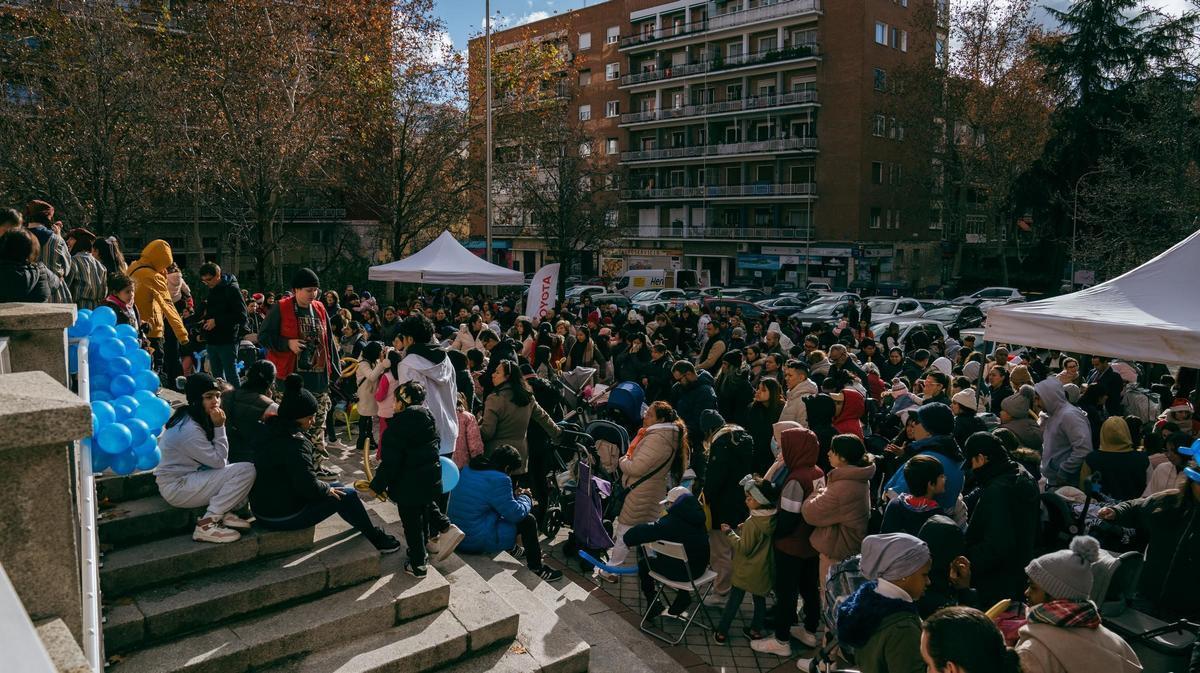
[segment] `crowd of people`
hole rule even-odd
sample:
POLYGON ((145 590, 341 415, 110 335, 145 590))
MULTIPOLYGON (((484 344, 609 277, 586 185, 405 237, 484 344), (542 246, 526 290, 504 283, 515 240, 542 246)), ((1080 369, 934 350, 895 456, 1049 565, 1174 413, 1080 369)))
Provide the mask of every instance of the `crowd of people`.
MULTIPOLYGON (((786 657, 833 634, 866 673, 917 671, 1140 671, 1135 653, 1103 625, 1092 593, 1091 566, 1101 555, 1142 548, 1147 562, 1137 591, 1144 610, 1164 618, 1193 617, 1199 604, 1189 570, 1200 560, 1200 538, 1193 530, 1200 501, 1200 472, 1194 463, 1196 371, 1143 364, 1140 374, 1161 401, 1158 409, 1126 408, 1126 380, 1110 359, 975 343, 971 336, 901 338, 894 325, 877 337, 853 322, 805 325, 688 304, 651 313, 572 300, 535 319, 520 314, 520 297, 444 290, 385 304, 366 291, 322 289, 316 272, 300 268, 285 291, 250 292, 211 261, 197 269, 205 289, 193 297, 164 241, 153 241, 127 267, 116 241, 78 229, 56 234, 51 206, 34 201, 22 214, 0 210, 0 289, 3 301, 72 301, 83 307, 107 304, 139 329, 167 385, 184 375, 187 403, 174 414, 160 440, 159 489, 173 506, 207 508, 193 535, 198 541, 229 542, 254 521, 271 529, 301 528, 337 513, 385 553, 407 547, 407 571, 418 576, 452 552, 510 551, 548 582, 563 576, 543 561, 541 533, 551 453, 569 409, 562 382, 565 372, 591 367, 600 383, 634 382, 644 391, 646 407, 640 418, 622 418, 633 438, 616 459, 620 497, 608 567, 627 565, 638 546, 658 540, 682 543, 689 561, 635 555, 650 613, 680 615, 692 608, 688 592, 659 605, 649 570, 680 580, 716 571, 709 604, 723 609, 713 638, 727 643, 732 622, 747 594, 754 614, 744 633, 754 651, 786 657), (336 440, 338 412, 357 410, 357 450, 372 456, 373 480, 356 488, 341 483, 328 461, 330 447, 353 448, 336 440), (1053 535, 1043 514, 1046 493, 1091 512, 1086 536, 1053 535), (865 579, 836 610, 836 623, 821 622, 826 590, 852 558, 865 579), (394 501, 404 526, 404 545, 373 524, 362 503, 362 495, 394 501), (1004 600, 1021 626, 1002 630, 983 611, 1004 600), (442 494, 440 461, 444 456, 461 470, 457 489, 442 494)), ((620 582, 620 575, 597 570, 597 581, 620 582)))

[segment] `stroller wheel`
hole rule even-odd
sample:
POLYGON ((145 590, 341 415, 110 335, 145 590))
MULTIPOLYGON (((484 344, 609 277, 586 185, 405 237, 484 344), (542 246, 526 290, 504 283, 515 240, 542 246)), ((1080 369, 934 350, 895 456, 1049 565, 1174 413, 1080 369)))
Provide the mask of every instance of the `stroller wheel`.
POLYGON ((560 507, 555 506, 547 509, 544 519, 543 528, 543 533, 547 538, 552 540, 562 528, 562 511, 560 507))

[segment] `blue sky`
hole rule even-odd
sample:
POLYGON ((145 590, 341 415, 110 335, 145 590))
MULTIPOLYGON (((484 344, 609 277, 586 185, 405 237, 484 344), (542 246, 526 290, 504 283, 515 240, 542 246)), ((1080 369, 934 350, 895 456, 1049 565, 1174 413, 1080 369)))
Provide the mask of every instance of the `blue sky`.
MULTIPOLYGON (((493 24, 494 30, 521 24, 536 20, 591 4, 595 4, 601 0, 590 0, 590 3, 583 0, 492 0, 493 24)), ((452 41, 456 48, 464 50, 470 36, 483 32, 485 12, 485 0, 435 0, 435 11, 446 23, 452 41)))

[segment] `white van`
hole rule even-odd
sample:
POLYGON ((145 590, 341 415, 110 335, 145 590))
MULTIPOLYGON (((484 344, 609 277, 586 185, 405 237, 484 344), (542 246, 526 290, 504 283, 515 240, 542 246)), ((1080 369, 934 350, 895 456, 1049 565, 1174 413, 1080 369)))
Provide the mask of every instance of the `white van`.
POLYGON ((644 290, 653 289, 661 289, 665 287, 666 279, 666 271, 661 269, 651 269, 647 270, 636 270, 624 272, 618 279, 615 287, 617 291, 627 297, 631 297, 635 294, 644 290))

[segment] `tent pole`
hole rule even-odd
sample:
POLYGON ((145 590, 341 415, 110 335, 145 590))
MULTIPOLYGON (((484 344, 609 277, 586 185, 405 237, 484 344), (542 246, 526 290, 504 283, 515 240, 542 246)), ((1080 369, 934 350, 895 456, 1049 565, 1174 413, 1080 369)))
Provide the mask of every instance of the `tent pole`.
POLYGON ((485 0, 486 25, 485 32, 485 69, 486 87, 485 100, 486 133, 485 146, 486 155, 485 198, 486 220, 486 260, 490 263, 494 263, 493 256, 493 230, 492 184, 493 154, 492 84, 492 62, 490 0, 485 0))

